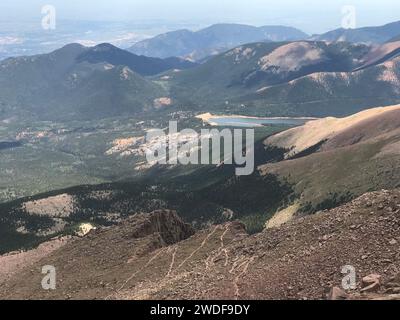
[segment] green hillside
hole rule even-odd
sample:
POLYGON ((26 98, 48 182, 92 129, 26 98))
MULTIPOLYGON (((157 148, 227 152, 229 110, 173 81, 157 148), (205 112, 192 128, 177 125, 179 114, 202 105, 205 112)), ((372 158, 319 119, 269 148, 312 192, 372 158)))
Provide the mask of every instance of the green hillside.
POLYGON ((155 99, 165 96, 165 91, 159 86, 144 78, 124 64, 119 64, 113 59, 106 59, 88 60, 86 55, 84 60, 81 55, 88 54, 87 48, 73 44, 67 46, 52 53, 30 57, 10 58, 0 63, 0 114, 4 117, 18 116, 23 119, 58 120, 66 121, 71 120, 101 118, 139 113, 153 108, 155 99))

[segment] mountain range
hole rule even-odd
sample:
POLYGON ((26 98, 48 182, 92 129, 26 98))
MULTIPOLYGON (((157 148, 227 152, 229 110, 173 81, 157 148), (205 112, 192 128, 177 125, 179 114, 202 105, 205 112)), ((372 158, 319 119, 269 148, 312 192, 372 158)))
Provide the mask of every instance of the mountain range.
POLYGON ((166 58, 173 56, 183 57, 194 61, 198 61, 208 57, 228 50, 242 44, 264 41, 290 41, 304 39, 309 36, 296 28, 281 26, 268 26, 258 27, 236 24, 217 24, 198 31, 180 30, 162 34, 153 38, 141 41, 132 46, 128 50, 136 54, 153 57, 166 58))
POLYGON ((304 40, 315 41, 340 42, 362 43, 369 44, 382 44, 386 42, 394 42, 400 35, 400 22, 394 22, 382 26, 366 27, 351 29, 345 29, 341 28, 322 34, 310 36, 303 32, 295 28, 282 26, 268 26, 258 27, 236 24, 217 24, 198 31, 179 30, 163 34, 149 39, 143 40, 131 46, 128 50, 136 54, 154 57, 165 58, 173 56, 179 56, 194 61, 203 61, 211 56, 216 55, 240 45, 256 42, 275 42, 304 40))
POLYGON ((392 42, 379 45, 353 44, 344 42, 297 41, 287 42, 254 43, 240 46, 221 54, 199 65, 177 58, 158 59, 138 56, 105 43, 89 49, 73 43, 52 53, 38 56, 7 59, 0 63, 0 81, 1 87, 0 98, 1 114, 5 117, 23 113, 25 117, 44 119, 85 119, 132 115, 162 109, 172 112, 181 109, 210 112, 215 110, 242 113, 260 116, 343 116, 374 106, 395 104, 400 101, 398 87, 400 42, 392 42))
POLYGON ((0 62, 0 113, 5 117, 23 114, 24 119, 28 117, 47 119, 62 119, 103 118, 107 116, 131 114, 154 108, 156 100, 165 96, 164 90, 152 81, 148 80, 144 76, 157 74, 170 69, 180 69, 192 67, 196 65, 178 58, 162 59, 138 56, 108 44, 102 44, 89 48, 76 44, 71 44, 49 54, 26 57, 10 58, 0 62))
POLYGON ((312 36, 310 40, 325 41, 333 42, 338 41, 364 43, 372 43, 381 44, 386 42, 392 39, 400 34, 400 22, 399 21, 391 23, 382 26, 370 27, 366 27, 351 29, 338 29, 319 35, 312 36))
POLYGON ((378 47, 361 44, 353 44, 342 42, 331 43, 310 41, 299 41, 284 43, 257 43, 240 46, 216 57, 195 68, 161 78, 171 89, 171 96, 178 101, 183 101, 190 105, 196 105, 198 109, 208 109, 212 106, 217 109, 256 115, 271 116, 312 116, 321 117, 329 115, 340 116, 347 115, 369 107, 381 105, 388 105, 399 102, 399 93, 398 89, 399 77, 398 68, 399 42, 384 44, 378 47))

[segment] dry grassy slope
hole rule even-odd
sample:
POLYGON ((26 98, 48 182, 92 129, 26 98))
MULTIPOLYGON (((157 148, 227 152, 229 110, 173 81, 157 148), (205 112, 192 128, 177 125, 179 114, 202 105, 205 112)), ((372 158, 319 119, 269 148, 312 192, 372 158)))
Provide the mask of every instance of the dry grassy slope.
POLYGON ((381 114, 377 109, 378 114, 361 120, 353 124, 341 132, 337 133, 322 146, 322 151, 331 150, 341 147, 348 146, 371 139, 376 138, 379 140, 379 136, 383 136, 392 132, 396 132, 396 130, 400 128, 400 106, 383 108, 381 114))
POLYGON ((158 213, 158 219, 151 221, 143 229, 144 215, 125 222, 122 226, 98 231, 83 239, 71 242, 28 268, 0 287, 0 298, 74 299, 78 298, 95 299, 148 299, 152 298, 167 299, 187 298, 192 299, 322 299, 331 286, 341 285, 341 268, 345 265, 353 265, 357 271, 357 280, 372 273, 381 274, 385 282, 400 272, 399 236, 400 226, 400 190, 366 194, 350 203, 336 209, 292 221, 285 225, 249 237, 241 224, 235 222, 211 227, 185 240, 169 245, 159 242, 159 233, 151 234, 160 228, 148 228, 162 221, 176 221, 168 225, 186 228, 172 213, 158 213), (51 263, 58 269, 58 289, 48 293, 40 289, 40 266, 51 263), (137 230, 148 230, 138 234, 137 230))
MULTIPOLYGON (((294 128, 275 135, 266 140, 264 144, 272 145, 290 150, 287 156, 291 156, 303 151, 325 140, 339 139, 344 136, 352 136, 356 132, 358 136, 361 135, 363 139, 370 138, 386 132, 390 129, 394 129, 400 126, 400 105, 384 107, 369 109, 345 118, 336 118, 330 117, 308 122, 303 126, 294 128)), ((347 145, 353 144, 354 140, 348 143, 347 145)), ((355 141, 360 142, 361 140, 355 141)))
POLYGON ((347 118, 341 119, 330 118, 310 122, 304 126, 290 130, 269 138, 266 143, 277 145, 291 150, 287 156, 292 156, 304 151, 320 142, 325 141, 316 152, 294 159, 284 161, 277 163, 264 165, 259 168, 261 174, 274 174, 293 185, 301 208, 309 204, 315 207, 327 201, 340 201, 341 196, 358 196, 366 192, 385 188, 389 189, 399 187, 400 175, 400 106, 368 110, 347 118))
POLYGON ((395 41, 393 42, 389 42, 379 46, 377 46, 370 51, 364 59, 364 64, 359 68, 365 68, 367 67, 383 61, 385 59, 391 56, 396 56, 397 53, 398 55, 398 51, 400 48, 400 41, 395 41))
POLYGON ((396 41, 392 42, 389 42, 379 46, 377 46, 370 51, 363 60, 363 65, 360 67, 363 68, 376 64, 374 63, 378 63, 387 57, 395 54, 398 52, 396 51, 400 49, 400 41, 396 41))

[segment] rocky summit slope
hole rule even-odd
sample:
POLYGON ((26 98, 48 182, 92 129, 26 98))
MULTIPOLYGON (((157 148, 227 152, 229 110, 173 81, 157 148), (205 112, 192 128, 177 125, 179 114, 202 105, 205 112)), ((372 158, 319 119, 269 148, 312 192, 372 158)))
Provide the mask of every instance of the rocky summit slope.
POLYGON ((345 205, 329 211, 320 212, 312 216, 296 219, 278 228, 269 229, 250 237, 241 223, 233 222, 212 226, 193 235, 193 230, 170 211, 160 211, 147 215, 137 215, 118 226, 94 231, 84 238, 72 240, 35 262, 25 261, 26 268, 0 285, 0 297, 4 299, 24 298, 57 299, 179 299, 340 299, 397 299, 400 285, 396 280, 400 271, 399 237, 400 225, 400 190, 369 193, 345 205), (57 271, 57 289, 52 292, 41 289, 42 265, 53 265, 57 271), (344 276, 341 272, 344 266, 354 266, 357 289, 345 293, 340 287, 344 276))

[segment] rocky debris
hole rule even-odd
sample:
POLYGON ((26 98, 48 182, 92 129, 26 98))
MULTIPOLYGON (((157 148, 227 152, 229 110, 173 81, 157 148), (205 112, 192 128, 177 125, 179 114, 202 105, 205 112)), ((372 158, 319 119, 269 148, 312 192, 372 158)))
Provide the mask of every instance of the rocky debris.
POLYGON ((170 106, 172 103, 172 99, 169 97, 160 97, 162 98, 155 99, 154 102, 154 107, 157 109, 159 109, 163 107, 170 106))
POLYGON ((83 223, 81 224, 80 224, 75 232, 75 235, 79 237, 84 237, 90 233, 91 231, 96 230, 96 227, 89 223, 83 223))
POLYGON ((16 274, 29 267, 44 257, 50 254, 56 250, 64 246, 69 242, 74 240, 74 238, 70 236, 66 236, 64 237, 51 239, 51 240, 40 245, 36 248, 32 250, 26 251, 12 252, 4 255, 0 255, 0 286, 1 288, 1 283, 16 274))
POLYGON ((127 220, 126 224, 132 224, 132 233, 129 235, 134 238, 141 238, 155 233, 159 234, 162 240, 166 245, 170 245, 186 239, 193 235, 195 231, 189 224, 184 223, 182 219, 177 215, 176 211, 164 210, 153 211, 151 214, 139 214, 127 220))
POLYGON ((328 295, 328 300, 346 300, 350 297, 349 296, 345 291, 340 288, 335 286, 336 287, 333 287, 328 295))
POLYGON ((385 293, 390 294, 400 294, 400 273, 395 276, 389 279, 384 285, 384 287, 385 293))
MULTIPOLYGON (((400 283, 398 282, 400 278, 400 272, 395 276, 390 278, 387 282, 383 283, 382 280, 382 276, 377 274, 372 274, 363 278, 361 284, 362 288, 349 293, 345 293, 345 297, 344 300, 400 300, 400 283)), ((345 291, 339 291, 343 293, 345 291)))
POLYGON ((362 279, 362 284, 363 288, 362 288, 361 292, 378 292, 381 286, 382 278, 380 275, 374 274, 370 274, 372 275, 367 276, 362 279))
POLYGON ((212 226, 196 233, 172 211, 158 211, 151 214, 138 214, 117 226, 93 231, 87 237, 76 240, 53 252, 31 267, 17 274, 0 287, 0 298, 7 299, 14 298, 69 299, 300 299, 391 299, 400 299, 400 253, 398 246, 389 242, 397 239, 400 231, 400 190, 383 190, 364 195, 345 205, 313 215, 292 220, 281 226, 251 236, 246 233, 243 224, 235 222, 212 226), (37 288, 43 276, 39 269, 43 265, 54 265, 57 269, 58 289, 49 293, 37 288), (356 289, 345 292, 342 288, 343 266, 350 266, 355 270, 356 289), (332 288, 327 296, 326 288, 332 288))

